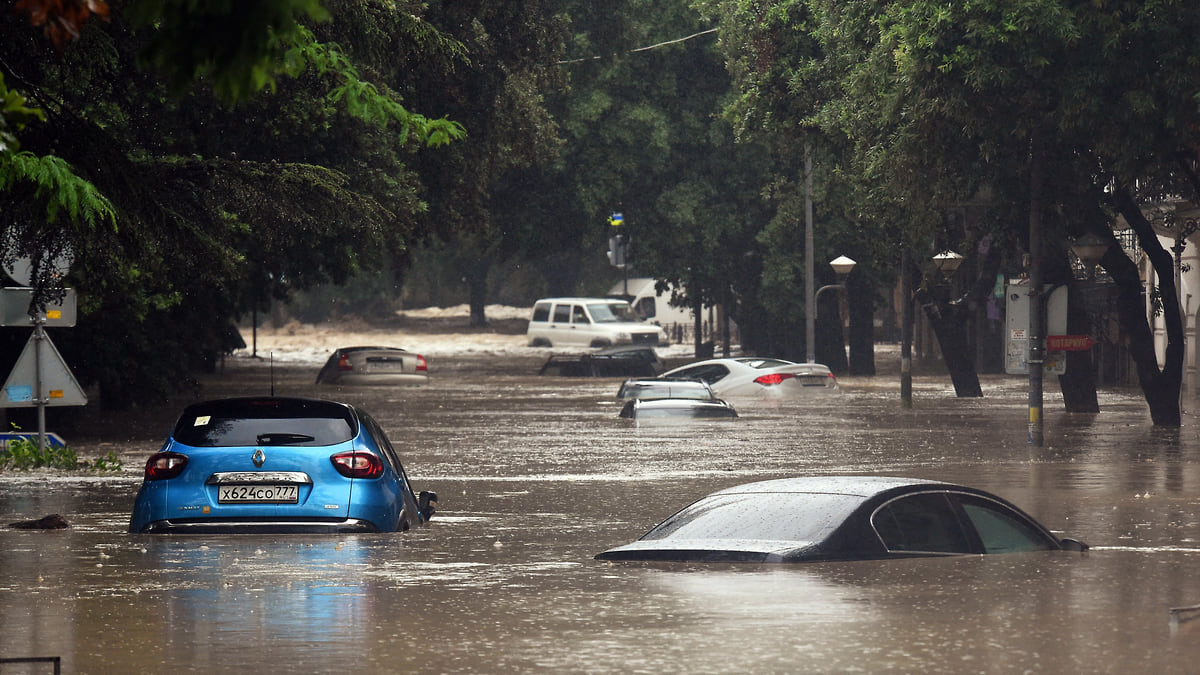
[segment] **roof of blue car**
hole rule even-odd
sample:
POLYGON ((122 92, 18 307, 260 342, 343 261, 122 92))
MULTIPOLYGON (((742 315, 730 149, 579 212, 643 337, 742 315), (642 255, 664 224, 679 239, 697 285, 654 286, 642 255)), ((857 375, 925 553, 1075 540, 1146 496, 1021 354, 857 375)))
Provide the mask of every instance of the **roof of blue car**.
POLYGON ((283 397, 263 396, 261 397, 241 397, 211 400, 192 404, 185 408, 184 416, 201 414, 216 415, 224 417, 238 416, 243 417, 332 417, 336 418, 347 417, 352 409, 346 404, 328 400, 294 397, 283 397))

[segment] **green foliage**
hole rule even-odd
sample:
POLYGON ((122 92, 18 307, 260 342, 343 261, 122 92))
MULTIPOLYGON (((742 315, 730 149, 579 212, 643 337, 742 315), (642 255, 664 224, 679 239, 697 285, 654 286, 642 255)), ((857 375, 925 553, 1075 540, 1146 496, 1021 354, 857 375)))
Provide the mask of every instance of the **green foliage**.
MULTIPOLYGON (((562 74, 555 64, 562 54, 565 27, 558 5, 534 0, 510 0, 503 2, 443 0, 428 3, 425 15, 429 23, 463 46, 466 58, 449 63, 450 68, 439 78, 423 78, 417 73, 404 73, 405 93, 428 108, 445 111, 449 117, 462 123, 470 135, 467 141, 420 157, 420 170, 432 197, 428 214, 421 217, 430 237, 445 242, 448 250, 457 254, 457 267, 469 290, 473 322, 483 323, 489 271, 493 264, 516 254, 528 241, 522 235, 531 231, 529 226, 511 221, 506 207, 513 195, 503 193, 518 176, 555 160, 562 143, 557 120, 548 112, 545 94, 562 86, 562 74)), ((446 64, 444 52, 432 56, 416 55, 419 63, 430 57, 438 64, 446 64)))
POLYGON ((405 143, 410 133, 429 147, 443 146, 466 135, 461 124, 444 118, 431 120, 421 115, 411 113, 399 102, 399 96, 394 93, 383 94, 376 85, 363 80, 358 70, 337 45, 316 42, 310 31, 301 27, 299 32, 301 40, 284 56, 290 73, 299 74, 305 65, 313 67, 320 75, 335 74, 342 82, 328 92, 327 99, 332 103, 342 103, 351 115, 381 128, 387 128, 392 122, 400 126, 399 141, 405 143))
POLYGON ((16 470, 23 470, 38 468, 76 469, 79 463, 75 451, 68 446, 53 447, 48 444, 39 450, 36 433, 29 436, 10 440, 0 451, 0 468, 8 468, 16 470))
POLYGON ((186 92, 198 78, 207 80, 218 97, 227 102, 236 102, 274 84, 284 68, 285 56, 291 47, 304 39, 303 21, 325 21, 330 15, 319 0, 240 0, 236 2, 196 2, 192 0, 133 0, 124 9, 125 16, 136 27, 150 29, 151 36, 144 50, 145 60, 157 67, 175 94, 186 92))
POLYGON ((91 468, 98 472, 118 472, 122 470, 123 464, 115 452, 110 450, 104 455, 98 458, 92 463, 91 468))
POLYGON ((28 124, 36 120, 45 121, 45 112, 38 108, 25 107, 26 98, 18 92, 10 89, 6 86, 3 73, 0 72, 0 115, 0 154, 17 151, 20 147, 15 133, 21 130, 28 124))
POLYGON ((114 206, 92 183, 78 176, 68 162, 56 156, 39 156, 24 151, 0 153, 0 192, 11 190, 16 183, 24 181, 32 184, 34 188, 33 198, 44 202, 46 222, 53 224, 57 222, 63 213, 71 223, 80 223, 92 226, 107 223, 115 225, 116 215, 114 206))
MULTIPOLYGON (((402 106, 400 94, 413 92, 412 81, 434 82, 465 54, 460 44, 425 20, 420 2, 356 0, 329 4, 329 13, 318 0, 253 0, 239 3, 135 0, 116 8, 108 22, 89 22, 57 60, 45 59, 44 39, 11 13, 0 13, 0 72, 45 108, 46 123, 20 128, 21 152, 0 153, 0 209, 11 222, 29 223, 24 229, 8 228, 0 239, 0 259, 74 251, 69 283, 79 291, 79 325, 55 340, 83 384, 100 384, 99 405, 116 409, 190 384, 193 371, 213 367, 217 357, 243 344, 234 326, 240 316, 309 286, 341 282, 395 259, 399 270, 427 207, 414 166, 414 152, 465 137, 463 126, 446 119, 429 119, 402 106)), ((15 142, 17 122, 32 122, 19 98, 5 97, 5 128, 15 142)))
POLYGON ((39 451, 36 433, 25 437, 9 440, 0 450, 0 469, 23 470, 46 468, 66 470, 87 470, 99 472, 118 472, 122 470, 123 464, 113 450, 91 462, 81 461, 78 457, 76 451, 69 446, 52 446, 48 444, 39 451))

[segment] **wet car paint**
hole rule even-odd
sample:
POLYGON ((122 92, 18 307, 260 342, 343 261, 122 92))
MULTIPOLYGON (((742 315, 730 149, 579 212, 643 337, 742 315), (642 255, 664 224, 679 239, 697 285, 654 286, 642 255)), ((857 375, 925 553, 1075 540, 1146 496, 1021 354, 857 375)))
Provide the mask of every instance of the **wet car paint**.
MULTIPOLYGON (((836 672, 1187 671, 1200 651, 1200 627, 1169 624, 1169 608, 1200 603, 1200 581, 1193 572, 1200 555, 1200 429, 1191 415, 1180 430, 1154 429, 1138 391, 1101 393, 1101 415, 1069 416, 1047 403, 1044 448, 1026 444, 1024 381, 984 377, 984 399, 956 399, 947 380, 918 379, 913 410, 901 410, 892 377, 842 378, 844 395, 831 403, 746 407, 738 424, 635 426, 616 419, 615 381, 585 381, 489 372, 465 365, 421 390, 353 392, 389 432, 411 428, 419 441, 393 440, 409 462, 412 480, 441 493, 440 510, 430 527, 401 535, 158 538, 124 533, 142 458, 155 449, 161 426, 136 436, 70 440, 85 458, 116 447, 127 467, 119 476, 0 473, 0 514, 5 522, 60 512, 73 527, 52 532, 0 529, 0 656, 61 655, 65 672, 205 672, 286 667, 311 671, 417 672, 836 672), (667 507, 720 488, 763 478, 832 473, 902 474, 965 483, 1004 495, 1044 523, 1057 523, 1094 547, 1086 556, 1021 554, 763 568, 759 566, 601 563, 590 556, 654 525, 667 507)), ((268 385, 265 368, 206 382, 205 396, 268 385)), ((310 394, 311 370, 277 370, 279 393, 310 394)))

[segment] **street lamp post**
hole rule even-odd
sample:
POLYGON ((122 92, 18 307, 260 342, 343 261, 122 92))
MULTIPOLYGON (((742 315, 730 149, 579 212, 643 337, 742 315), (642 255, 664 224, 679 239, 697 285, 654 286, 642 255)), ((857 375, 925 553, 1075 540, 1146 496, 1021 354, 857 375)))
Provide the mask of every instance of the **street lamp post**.
POLYGON ((964 257, 951 250, 946 250, 932 257, 932 260, 937 270, 941 272, 947 282, 951 280, 957 270, 960 266, 964 257))
MULTIPOLYGON (((811 301, 806 308, 806 363, 815 363, 815 321, 817 313, 817 301, 822 292, 833 289, 845 289, 844 280, 856 265, 856 261, 845 256, 840 256, 829 263, 838 278, 838 283, 823 286, 815 291, 811 297, 811 301)), ((807 288, 812 289, 813 280, 810 274, 808 281, 807 288)))
MULTIPOLYGON (((1184 317, 1183 323, 1185 327, 1185 345, 1188 344, 1186 333, 1187 319, 1184 315, 1183 290, 1182 279, 1183 268, 1182 255, 1186 247, 1188 238, 1199 229, 1197 221, 1189 218, 1183 224, 1177 233, 1175 243, 1171 248, 1174 254, 1174 282, 1180 315, 1184 317)), ((1192 372, 1187 374, 1186 357, 1184 370, 1187 375, 1183 380, 1185 389, 1190 392, 1195 391, 1195 368, 1197 361, 1193 360, 1192 372)), ((1197 349, 1198 345, 1193 344, 1193 350, 1197 349)))
POLYGON ((1095 280, 1095 267, 1109 249, 1111 242, 1100 237, 1094 233, 1088 232, 1073 241, 1070 246, 1071 250, 1085 267, 1088 281, 1095 280))
MULTIPOLYGON (((900 385, 902 406, 906 408, 912 408, 912 358, 911 354, 913 319, 913 297, 907 271, 909 264, 909 251, 906 247, 902 252, 902 275, 901 284, 903 301, 901 323, 901 381, 900 385)), ((947 250, 933 256, 932 261, 935 267, 943 276, 948 283, 961 264, 963 257, 955 252, 947 250)))
POLYGON ((950 251, 944 251, 933 258, 925 269, 933 269, 933 279, 927 282, 930 287, 927 292, 921 294, 926 316, 926 325, 936 337, 937 349, 951 378, 956 397, 983 397, 977 367, 978 345, 972 345, 972 320, 970 303, 954 287, 953 278, 963 260, 962 256, 950 251))

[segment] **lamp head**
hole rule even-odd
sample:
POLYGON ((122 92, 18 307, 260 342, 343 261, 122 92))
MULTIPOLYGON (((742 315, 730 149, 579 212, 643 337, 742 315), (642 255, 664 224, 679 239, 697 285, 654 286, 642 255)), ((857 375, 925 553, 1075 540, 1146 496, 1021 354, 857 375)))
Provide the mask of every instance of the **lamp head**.
POLYGON ((829 263, 839 278, 843 278, 849 274, 856 265, 856 261, 845 256, 840 256, 829 263))
POLYGON ((1094 265, 1103 257, 1111 245, 1111 241, 1106 240, 1092 232, 1087 232, 1074 240, 1070 247, 1075 254, 1082 263, 1089 266, 1094 265))
POLYGON ((933 256, 932 260, 936 268, 948 279, 953 276, 956 271, 962 263, 963 257, 955 252, 947 250, 933 256))

